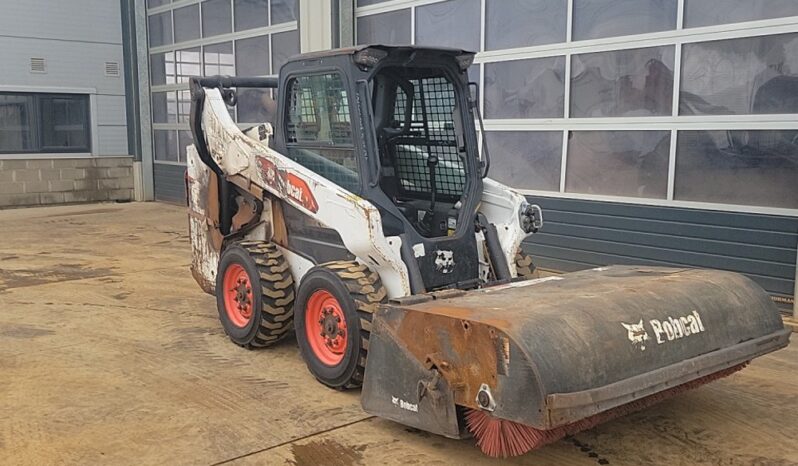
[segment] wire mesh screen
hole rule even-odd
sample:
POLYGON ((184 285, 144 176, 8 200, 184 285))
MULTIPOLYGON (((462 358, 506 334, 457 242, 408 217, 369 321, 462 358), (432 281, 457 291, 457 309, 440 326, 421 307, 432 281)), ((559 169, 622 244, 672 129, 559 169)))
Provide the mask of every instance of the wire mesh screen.
MULTIPOLYGON (((463 193, 465 181, 465 168, 458 151, 454 120, 455 94, 453 85, 443 77, 433 77, 409 80, 414 89, 412 115, 409 133, 395 139, 393 143, 396 160, 396 172, 399 179, 401 192, 416 197, 428 197, 431 190, 428 160, 430 155, 435 155, 439 159, 435 169, 436 177, 435 183, 437 195, 443 199, 458 200, 463 193)), ((394 117, 398 122, 403 122, 407 103, 407 94, 398 86, 394 117)))

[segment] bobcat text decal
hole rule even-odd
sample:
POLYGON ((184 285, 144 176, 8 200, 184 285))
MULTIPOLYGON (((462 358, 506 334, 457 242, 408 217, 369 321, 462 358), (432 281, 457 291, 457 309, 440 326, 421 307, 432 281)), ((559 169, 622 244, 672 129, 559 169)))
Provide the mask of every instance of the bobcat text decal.
POLYGON ((258 156, 257 160, 264 181, 267 185, 288 198, 296 202, 306 209, 315 214, 318 210, 318 205, 307 183, 301 178, 284 170, 278 168, 273 162, 262 156, 258 156))
MULTIPOLYGON (((663 320, 653 319, 648 321, 655 338, 657 344, 661 344, 671 341, 677 340, 704 332, 705 328, 698 311, 694 310, 689 314, 685 316, 675 318, 670 316, 663 320)), ((620 323, 627 331, 627 338, 631 341, 633 345, 638 346, 643 352, 646 348, 646 342, 651 339, 645 327, 642 318, 638 323, 632 324, 620 323)))

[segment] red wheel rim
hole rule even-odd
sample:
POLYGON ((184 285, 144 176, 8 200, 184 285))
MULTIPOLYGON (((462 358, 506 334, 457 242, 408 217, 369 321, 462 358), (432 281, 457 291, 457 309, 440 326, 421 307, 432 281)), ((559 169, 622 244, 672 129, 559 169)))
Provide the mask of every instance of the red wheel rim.
POLYGON ((239 264, 231 264, 225 271, 223 282, 223 293, 225 310, 229 320, 235 325, 242 328, 247 325, 252 317, 253 305, 254 307, 252 286, 248 275, 245 269, 239 264))
POLYGON ((339 302, 332 294, 325 290, 317 290, 310 297, 306 308, 305 321, 305 330, 307 339, 312 350, 319 361, 328 366, 335 366, 343 360, 347 345, 347 327, 344 313, 339 302))

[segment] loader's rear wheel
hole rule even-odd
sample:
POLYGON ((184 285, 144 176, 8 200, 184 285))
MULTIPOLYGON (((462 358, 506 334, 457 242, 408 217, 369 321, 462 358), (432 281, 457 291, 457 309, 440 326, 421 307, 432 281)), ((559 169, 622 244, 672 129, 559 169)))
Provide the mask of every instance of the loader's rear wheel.
POLYGON ((271 345, 288 335, 293 323, 294 282, 289 269, 289 265, 276 245, 268 242, 246 241, 233 244, 223 251, 218 269, 216 286, 217 306, 221 322, 227 335, 234 343, 247 348, 263 347, 271 345))
POLYGON ((362 384, 364 373, 373 312, 386 296, 386 292, 377 273, 371 271, 364 265, 351 261, 336 261, 314 267, 304 276, 298 289, 294 324, 301 353, 311 373, 322 383, 332 388, 343 389, 358 387, 362 384))
POLYGON ((515 259, 517 274, 518 277, 524 279, 539 278, 540 274, 533 262, 532 257, 524 253, 520 247, 516 253, 515 259))

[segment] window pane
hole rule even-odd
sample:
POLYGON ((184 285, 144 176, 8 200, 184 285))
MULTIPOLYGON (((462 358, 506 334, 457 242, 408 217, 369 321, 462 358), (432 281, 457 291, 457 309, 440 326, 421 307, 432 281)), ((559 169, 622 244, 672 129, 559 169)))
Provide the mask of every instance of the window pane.
POLYGON ((89 136, 88 97, 78 96, 42 96, 41 100, 42 138, 42 149, 61 150, 88 150, 89 144, 89 136))
POLYGON ((357 0, 357 6, 359 7, 376 4, 384 2, 389 0, 357 0))
POLYGON ((193 143, 193 137, 191 131, 178 130, 178 152, 179 156, 178 161, 185 163, 187 160, 187 146, 192 145, 193 143))
POLYGON ((492 50, 564 42, 566 38, 566 2, 559 0, 486 0, 486 50, 492 50))
POLYGON ((683 45, 680 105, 680 115, 746 114, 798 113, 798 34, 744 38, 683 45))
POLYGON ((30 95, 16 94, 10 93, 8 94, 0 94, 0 152, 31 151, 36 149, 35 136, 36 123, 34 105, 34 97, 30 95))
POLYGON ((299 54, 299 38, 298 31, 294 30, 281 33, 272 34, 272 73, 278 74, 280 69, 287 61, 292 56, 299 54))
POLYGON ((153 8, 164 5, 170 3, 171 0, 147 0, 147 7, 149 8, 153 8))
POLYGON ((566 174, 566 192, 652 198, 665 198, 667 194, 668 164, 670 140, 670 131, 574 131, 569 134, 569 141, 566 174))
POLYGON ((209 0, 202 3, 202 26, 203 37, 209 37, 221 34, 230 33, 232 28, 232 13, 230 0, 209 0))
POLYGON ((366 16, 357 18, 357 44, 365 44, 405 45, 411 43, 411 18, 410 9, 404 9, 385 13, 366 16))
POLYGON ((152 92, 152 117, 153 123, 172 123, 176 122, 177 114, 177 104, 175 92, 152 92))
POLYGON ((236 31, 268 26, 268 0, 235 0, 234 4, 235 26, 236 31))
POLYGON ((672 107, 674 48, 670 46, 605 52, 572 56, 570 112, 570 117, 663 116, 672 114, 672 107))
POLYGON ((181 90, 177 92, 177 116, 178 122, 183 123, 188 122, 190 118, 191 101, 190 94, 190 90, 181 90))
POLYGON ((176 43, 200 38, 199 17, 199 4, 188 6, 174 10, 174 34, 176 43))
POLYGON ((154 152, 155 160, 166 161, 172 161, 176 162, 178 159, 176 136, 176 131, 170 130, 154 130, 153 133, 154 152))
POLYGON ((200 54, 200 47, 176 51, 175 56, 176 61, 175 65, 176 73, 176 82, 181 83, 188 83, 191 76, 197 76, 201 75, 200 54))
POLYGON ((419 45, 441 46, 474 51, 478 51, 480 46, 479 34, 480 28, 480 0, 451 0, 443 2, 416 7, 416 19, 415 42, 419 45))
POLYGON ((172 43, 172 23, 171 12, 166 12, 155 15, 149 16, 148 21, 148 25, 149 43, 150 47, 155 47, 172 43))
POLYGON ((679 131, 678 136, 674 195, 676 199, 731 204, 753 205, 792 208, 798 208, 798 130, 777 131, 765 130, 756 131, 736 130, 732 131, 679 131))
POLYGON ((574 0, 573 10, 573 40, 582 40, 654 32, 674 29, 676 25, 677 7, 677 0, 574 0))
POLYGON ((250 88, 246 89, 243 88, 238 90, 238 100, 237 107, 239 122, 244 123, 261 123, 268 122, 275 126, 278 106, 269 89, 250 88))
POLYGON ((564 79, 565 57, 549 57, 547 58, 522 60, 485 64, 484 84, 485 88, 485 118, 559 118, 564 116, 564 79))
POLYGON ((793 0, 685 0, 685 27, 695 27, 729 23, 785 17, 798 15, 798 2, 793 0))
POLYGON ((289 156, 296 161, 322 176, 335 182, 347 189, 354 191, 358 190, 357 163, 353 149, 345 147, 352 145, 352 133, 347 92, 341 77, 336 73, 306 76, 292 79, 288 85, 289 93, 288 121, 286 125, 286 140, 289 145, 289 156), (320 144, 330 148, 317 148, 320 144))
POLYGON ((239 76, 251 76, 268 75, 270 66, 269 51, 269 35, 235 41, 236 43, 236 74, 239 76))
POLYGON ((486 133, 491 162, 489 177, 515 188, 554 191, 559 191, 561 166, 563 133, 559 131, 526 132, 522 131, 492 131, 486 133))
POLYGON ((165 52, 167 53, 152 54, 150 60, 151 85, 158 85, 171 84, 175 83, 175 73, 174 52, 165 52))
POLYGON ((234 69, 233 52, 232 42, 226 42, 224 43, 216 44, 203 47, 204 65, 205 76, 220 75, 235 75, 234 69))
POLYGON ((296 20, 297 16, 297 0, 271 0, 271 24, 277 24, 296 20))

